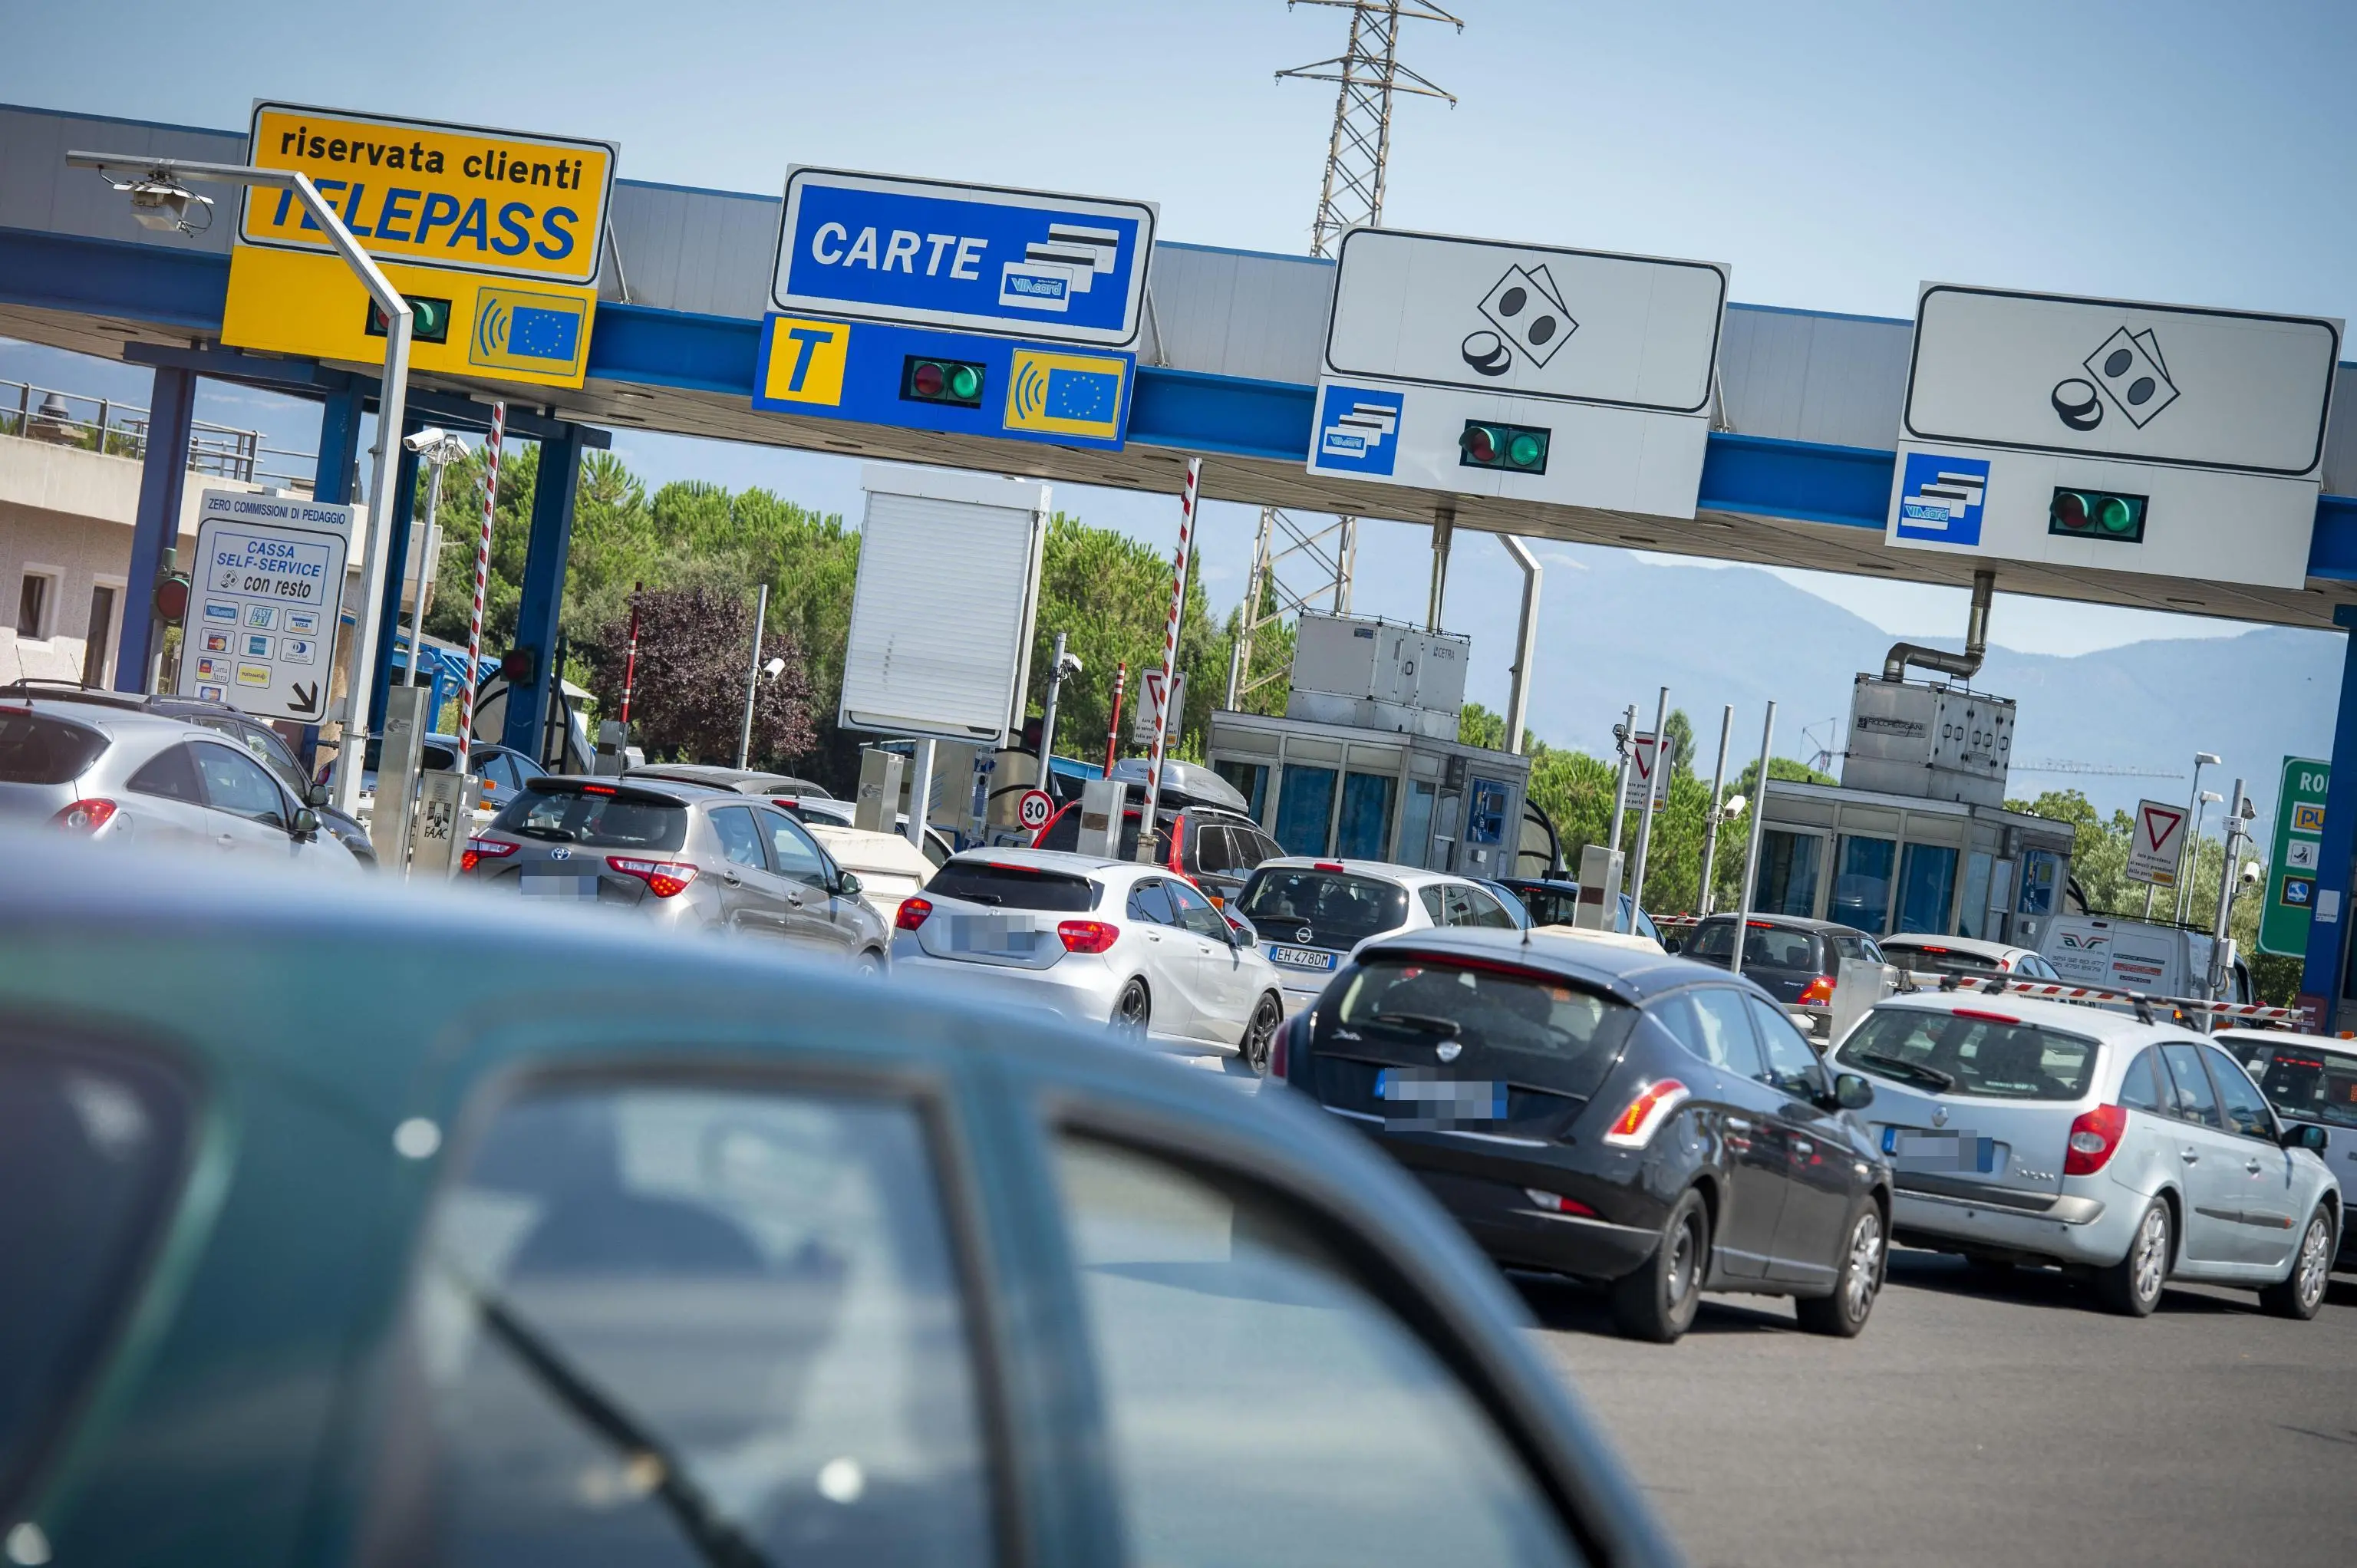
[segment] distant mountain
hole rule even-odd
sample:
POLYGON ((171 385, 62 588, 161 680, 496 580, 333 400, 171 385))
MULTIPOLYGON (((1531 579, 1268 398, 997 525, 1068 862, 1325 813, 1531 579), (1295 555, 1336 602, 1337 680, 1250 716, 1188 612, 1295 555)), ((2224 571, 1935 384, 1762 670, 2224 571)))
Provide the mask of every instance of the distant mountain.
MULTIPOLYGON (((1780 703, 1776 753, 1809 760, 1803 727, 1839 751, 1855 674, 1877 670, 1894 638, 1852 613, 1762 570, 1658 564, 1613 550, 1550 544, 1529 726, 1547 740, 1592 751, 1609 748, 1609 727, 1628 702, 1639 703, 1641 725, 1650 725, 1656 690, 1665 683, 1694 723, 1703 768, 1715 757, 1719 705, 1735 703, 1735 757, 1755 754, 1763 703, 1780 703)), ((2239 773, 2268 822, 2284 756, 2329 756, 2342 654, 2340 634, 2266 628, 2230 639, 2155 640, 2072 657, 2021 653, 1995 645, 1974 686, 2019 703, 2014 755, 2024 761, 2060 760, 2178 774, 2176 779, 2016 771, 2008 793, 2024 798, 2050 789, 2078 788, 2102 811, 2132 810, 2137 798, 2185 799, 2196 749, 2222 755, 2224 766, 2205 770, 2203 785, 2222 794, 2239 773)), ((1914 634, 1904 640, 1959 649, 1961 628, 1945 635, 1914 634)), ((1994 630, 2002 637, 2003 600, 1994 630)))

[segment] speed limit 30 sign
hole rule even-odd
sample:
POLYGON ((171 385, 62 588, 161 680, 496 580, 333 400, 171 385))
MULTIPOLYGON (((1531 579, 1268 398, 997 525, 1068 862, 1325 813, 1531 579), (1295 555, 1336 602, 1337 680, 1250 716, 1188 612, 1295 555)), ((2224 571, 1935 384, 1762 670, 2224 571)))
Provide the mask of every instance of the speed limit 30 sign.
POLYGON ((1036 789, 1024 792, 1017 803, 1017 819, 1022 827, 1035 832, 1045 826, 1053 812, 1054 803, 1051 797, 1044 791, 1036 789))

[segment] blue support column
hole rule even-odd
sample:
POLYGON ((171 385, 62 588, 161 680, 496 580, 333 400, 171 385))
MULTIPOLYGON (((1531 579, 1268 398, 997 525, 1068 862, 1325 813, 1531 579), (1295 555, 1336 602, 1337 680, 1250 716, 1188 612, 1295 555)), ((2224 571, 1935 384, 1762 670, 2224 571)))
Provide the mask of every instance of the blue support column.
MULTIPOLYGON (((313 494, 317 501, 347 504, 355 499, 357 465, 364 398, 374 383, 357 381, 328 396, 324 403, 313 494)), ((316 768, 319 725, 305 725, 302 732, 301 757, 306 769, 316 768)), ((336 633, 340 639, 340 619, 336 633)))
POLYGON ((545 710, 557 673, 554 668, 579 464, 585 446, 581 430, 567 425, 562 435, 544 438, 541 443, 528 549, 513 646, 534 650, 538 681, 529 691, 510 691, 505 706, 501 743, 538 758, 545 710))
POLYGON ((197 376, 184 369, 159 368, 155 371, 149 420, 127 581, 121 610, 115 671, 116 690, 128 693, 145 692, 150 662, 159 644, 152 612, 152 596, 165 551, 177 545, 185 492, 197 376))
MULTIPOLYGON (((387 571, 379 609, 381 630, 371 680, 370 713, 383 714, 390 684, 404 585, 403 568, 409 553, 419 463, 417 455, 404 446, 397 456, 387 571)), ((422 426, 408 421, 404 435, 422 426)), ((413 646, 409 655, 414 666, 418 650, 413 646)))
MULTIPOLYGON (((2357 856, 2357 635, 2351 636, 2346 644, 2318 872, 2301 988, 2301 1005, 2310 1008, 2317 1026, 2328 1033, 2337 1028, 2348 987, 2352 858, 2357 856)), ((2335 623, 2346 628, 2357 628, 2357 607, 2342 606, 2334 609, 2335 623)))

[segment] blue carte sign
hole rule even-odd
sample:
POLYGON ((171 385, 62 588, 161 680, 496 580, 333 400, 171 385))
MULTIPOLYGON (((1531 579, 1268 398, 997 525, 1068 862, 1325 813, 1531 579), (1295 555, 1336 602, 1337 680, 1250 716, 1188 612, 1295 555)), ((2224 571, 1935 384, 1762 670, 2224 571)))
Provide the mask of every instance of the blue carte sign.
POLYGON ((1133 347, 1137 337, 1157 212, 1150 205, 799 167, 789 172, 772 296, 777 311, 793 317, 835 317, 1114 348, 1133 347))

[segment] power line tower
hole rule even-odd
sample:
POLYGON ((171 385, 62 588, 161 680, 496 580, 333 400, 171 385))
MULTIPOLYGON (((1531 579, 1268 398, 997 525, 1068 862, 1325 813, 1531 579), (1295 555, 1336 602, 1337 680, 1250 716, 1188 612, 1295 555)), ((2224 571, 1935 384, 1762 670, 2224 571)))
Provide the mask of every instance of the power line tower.
MULTIPOLYGON (((1447 22, 1462 33, 1463 20, 1425 0, 1287 0, 1288 10, 1296 4, 1338 6, 1351 13, 1347 48, 1340 57, 1275 72, 1276 78, 1333 82, 1339 89, 1321 193, 1311 231, 1310 255, 1325 259, 1350 227, 1380 225, 1385 188, 1394 95, 1402 92, 1458 102, 1453 95, 1397 60, 1399 26, 1408 20, 1447 22)), ((1329 595, 1333 614, 1349 613, 1355 564, 1356 517, 1336 517, 1322 527, 1306 526, 1277 507, 1263 508, 1224 704, 1232 709, 1254 690, 1279 679, 1283 671, 1252 674, 1252 646, 1256 632, 1329 595), (1297 592, 1278 574, 1285 565, 1316 571, 1315 579, 1297 592)))

